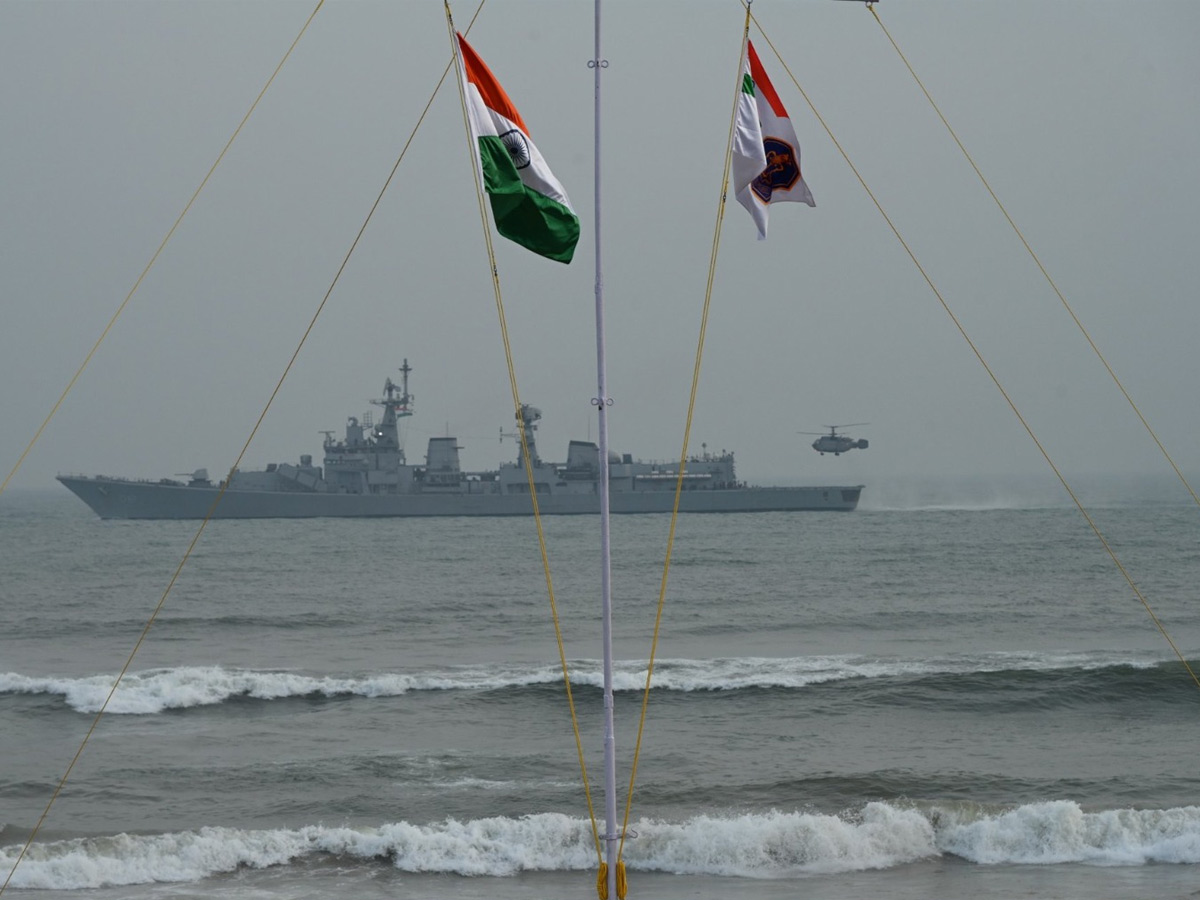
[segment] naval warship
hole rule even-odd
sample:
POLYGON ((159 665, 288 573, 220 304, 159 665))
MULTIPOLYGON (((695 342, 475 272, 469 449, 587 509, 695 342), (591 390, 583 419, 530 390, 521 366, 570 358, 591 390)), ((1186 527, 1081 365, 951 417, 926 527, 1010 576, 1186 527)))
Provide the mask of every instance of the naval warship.
MULTIPOLYGON (((298 463, 270 464, 258 471, 233 470, 225 480, 213 483, 205 469, 196 470, 188 479, 137 480, 105 476, 59 475, 57 479, 104 519, 147 519, 486 516, 529 515, 533 512, 525 460, 527 452, 541 515, 594 514, 599 513, 600 463, 597 443, 570 440, 565 464, 543 461, 538 454, 535 435, 542 412, 526 403, 516 415, 519 441, 516 462, 502 463, 497 470, 472 472, 461 469, 456 437, 430 437, 423 464, 409 464, 400 440, 398 422, 413 413, 407 379, 412 369, 404 359, 401 384, 386 379, 382 398, 370 401, 383 409, 380 419, 349 417, 341 440, 325 431, 323 466, 314 466, 311 455, 301 455, 298 463)), ((856 508, 863 486, 755 487, 736 480, 733 452, 705 452, 686 459, 679 505, 680 512, 755 512, 805 510, 850 511, 856 508)), ((659 513, 673 510, 680 463, 643 461, 626 454, 608 453, 611 513, 659 513)))

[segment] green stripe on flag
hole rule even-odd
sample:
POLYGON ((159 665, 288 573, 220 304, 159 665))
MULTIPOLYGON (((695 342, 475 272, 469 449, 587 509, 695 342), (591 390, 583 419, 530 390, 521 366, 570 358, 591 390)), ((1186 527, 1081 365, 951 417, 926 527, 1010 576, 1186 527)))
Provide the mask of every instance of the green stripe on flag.
POLYGON ((479 141, 485 189, 488 193, 497 229, 501 235, 542 256, 566 263, 570 262, 580 234, 579 220, 569 208, 528 187, 523 183, 508 151, 498 136, 484 136, 479 141))

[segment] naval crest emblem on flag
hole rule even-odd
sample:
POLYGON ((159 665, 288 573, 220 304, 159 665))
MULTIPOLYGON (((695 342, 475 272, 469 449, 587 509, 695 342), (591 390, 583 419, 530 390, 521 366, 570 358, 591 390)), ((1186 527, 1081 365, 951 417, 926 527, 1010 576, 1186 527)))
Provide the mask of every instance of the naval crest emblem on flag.
POLYGON ((797 161, 797 155, 790 144, 778 138, 764 136, 762 141, 767 163, 766 167, 751 183, 751 190, 765 203, 771 202, 773 190, 790 190, 802 176, 797 161))
POLYGON ((731 165, 734 190, 737 200, 751 215, 757 227, 760 241, 766 237, 769 205, 782 201, 800 202, 810 206, 816 206, 801 171, 801 153, 799 141, 785 107, 770 81, 751 42, 746 41, 733 140, 731 165))

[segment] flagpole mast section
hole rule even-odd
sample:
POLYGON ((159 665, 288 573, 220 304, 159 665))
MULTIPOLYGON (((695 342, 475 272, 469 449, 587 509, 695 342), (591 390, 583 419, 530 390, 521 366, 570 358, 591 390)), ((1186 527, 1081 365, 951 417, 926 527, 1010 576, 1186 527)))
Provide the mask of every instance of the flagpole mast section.
POLYGON ((605 326, 603 295, 601 192, 601 72, 608 66, 601 53, 601 0, 594 0, 594 55, 589 64, 594 73, 594 201, 595 301, 597 376, 597 394, 594 400, 598 415, 598 445, 600 468, 600 511, 604 724, 605 812, 606 823, 604 839, 607 870, 607 897, 617 899, 617 855, 620 847, 617 829, 615 745, 613 684, 611 569, 608 419, 607 412, 612 402, 607 393, 605 326))

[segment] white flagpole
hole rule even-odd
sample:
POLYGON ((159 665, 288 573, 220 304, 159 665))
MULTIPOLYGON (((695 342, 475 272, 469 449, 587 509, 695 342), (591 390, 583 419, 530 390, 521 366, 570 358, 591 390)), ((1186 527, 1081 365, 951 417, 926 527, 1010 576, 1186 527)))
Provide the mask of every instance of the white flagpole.
POLYGON ((601 71, 608 66, 601 53, 601 0, 594 0, 594 58, 589 64, 594 69, 594 230, 595 252, 595 303, 598 392, 594 400, 598 413, 598 445, 600 473, 602 629, 603 659, 605 798, 606 825, 604 838, 606 851, 608 898, 616 900, 617 862, 619 839, 617 832, 615 746, 613 683, 611 570, 609 473, 607 411, 611 402, 607 394, 606 357, 603 296, 601 223, 601 71))

